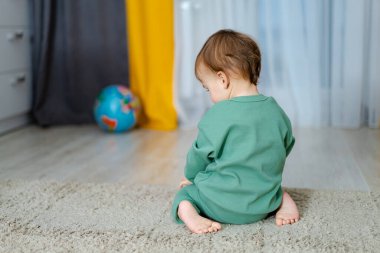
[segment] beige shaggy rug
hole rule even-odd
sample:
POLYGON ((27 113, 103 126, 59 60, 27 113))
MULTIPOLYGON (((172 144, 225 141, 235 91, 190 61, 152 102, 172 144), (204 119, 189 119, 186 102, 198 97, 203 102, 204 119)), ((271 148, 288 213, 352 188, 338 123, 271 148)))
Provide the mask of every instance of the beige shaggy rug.
POLYGON ((302 218, 298 223, 280 228, 274 226, 274 216, 254 224, 244 225, 223 225, 222 231, 212 234, 200 235, 192 234, 182 225, 178 225, 171 221, 169 214, 172 198, 177 190, 164 186, 138 185, 65 183, 38 181, 0 181, 0 251, 5 252, 35 251, 46 252, 112 252, 116 251, 135 252, 303 252, 380 252, 379 193, 336 191, 321 191, 297 189, 287 189, 298 204, 302 218))

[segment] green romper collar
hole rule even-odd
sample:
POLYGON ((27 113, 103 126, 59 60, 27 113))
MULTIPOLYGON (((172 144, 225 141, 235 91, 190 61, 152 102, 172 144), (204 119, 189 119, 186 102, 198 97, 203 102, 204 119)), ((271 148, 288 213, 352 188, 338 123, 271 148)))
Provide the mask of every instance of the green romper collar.
POLYGON ((262 94, 257 94, 259 95, 244 96, 240 96, 232 98, 229 100, 240 102, 253 102, 266 100, 268 97, 262 94))

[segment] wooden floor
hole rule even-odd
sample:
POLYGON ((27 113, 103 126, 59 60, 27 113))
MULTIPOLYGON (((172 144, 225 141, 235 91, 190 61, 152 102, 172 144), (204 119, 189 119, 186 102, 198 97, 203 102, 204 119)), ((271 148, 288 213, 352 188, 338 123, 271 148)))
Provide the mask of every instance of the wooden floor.
MULTIPOLYGON (((31 126, 0 136, 0 179, 51 179, 63 181, 100 182, 123 182, 128 184, 137 183, 162 184, 177 186, 182 175, 187 152, 196 135, 196 130, 180 130, 169 132, 146 130, 136 130, 122 134, 109 134, 102 132, 95 126, 73 126, 44 129, 34 126, 31 126)), ((354 130, 347 130, 330 128, 314 129, 299 128, 294 130, 296 144, 286 163, 283 178, 283 186, 319 189, 343 189, 367 191, 372 190, 380 190, 380 130, 376 130, 365 128, 354 130)))

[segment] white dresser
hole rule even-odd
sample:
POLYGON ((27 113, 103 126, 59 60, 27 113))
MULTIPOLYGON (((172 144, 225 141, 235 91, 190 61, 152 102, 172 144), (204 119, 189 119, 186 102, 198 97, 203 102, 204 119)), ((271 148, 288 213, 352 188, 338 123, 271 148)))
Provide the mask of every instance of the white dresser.
POLYGON ((12 129, 23 125, 29 123, 29 114, 31 107, 31 73, 30 40, 30 31, 28 11, 28 0, 0 0, 0 134, 12 129))

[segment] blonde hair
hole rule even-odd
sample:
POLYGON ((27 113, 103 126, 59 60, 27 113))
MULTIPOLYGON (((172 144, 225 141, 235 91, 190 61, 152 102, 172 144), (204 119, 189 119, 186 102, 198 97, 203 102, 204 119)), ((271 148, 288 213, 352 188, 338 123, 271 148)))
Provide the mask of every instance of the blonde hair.
POLYGON ((259 47, 253 39, 246 35, 232 30, 220 30, 209 37, 198 54, 195 63, 195 75, 199 80, 198 68, 202 62, 207 67, 215 72, 222 71, 229 75, 233 73, 241 75, 243 79, 248 80, 253 84, 257 85, 261 69, 261 55, 259 47))

